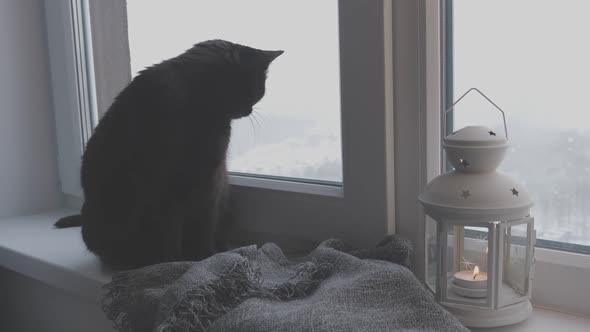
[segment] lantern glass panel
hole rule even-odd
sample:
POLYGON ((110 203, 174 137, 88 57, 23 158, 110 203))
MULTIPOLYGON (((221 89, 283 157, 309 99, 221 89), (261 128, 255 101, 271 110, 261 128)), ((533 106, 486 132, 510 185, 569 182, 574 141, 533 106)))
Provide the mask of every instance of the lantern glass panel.
POLYGON ((426 216, 425 228, 426 240, 426 283, 432 292, 435 293, 437 292, 437 285, 439 273, 439 256, 440 252, 438 242, 438 225, 436 221, 430 217, 426 216))
POLYGON ((528 223, 521 223, 519 224, 503 227, 501 234, 504 246, 503 251, 502 282, 500 286, 499 302, 499 306, 503 306, 515 303, 526 299, 529 291, 529 270, 532 251, 529 240, 532 225, 528 223))
POLYGON ((489 232, 487 227, 454 225, 447 224, 445 234, 446 246, 446 250, 444 262, 446 269, 446 280, 442 284, 442 294, 444 302, 465 304, 486 307, 491 307, 491 292, 487 290, 491 287, 491 283, 488 279, 489 265, 489 260, 491 256, 488 249, 488 236, 489 232))

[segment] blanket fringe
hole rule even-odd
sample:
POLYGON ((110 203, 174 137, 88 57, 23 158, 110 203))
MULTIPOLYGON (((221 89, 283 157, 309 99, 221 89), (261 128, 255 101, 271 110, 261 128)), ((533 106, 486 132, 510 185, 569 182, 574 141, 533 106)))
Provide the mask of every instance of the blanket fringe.
POLYGON ((276 286, 264 287, 260 269, 252 267, 248 260, 244 258, 233 265, 228 271, 212 282, 197 287, 187 292, 183 299, 178 303, 166 320, 158 328, 158 332, 185 331, 204 331, 219 317, 248 299, 253 298, 262 298, 283 301, 295 299, 309 295, 327 275, 329 270, 328 264, 317 264, 310 261, 297 266, 295 275, 287 282, 276 286))
MULTIPOLYGON (((286 301, 301 298, 311 294, 321 281, 329 276, 330 265, 326 263, 306 262, 296 266, 294 275, 287 282, 277 285, 264 285, 259 268, 253 267, 248 259, 242 258, 218 278, 189 290, 184 296, 174 307, 164 322, 160 324, 156 330, 160 332, 197 331, 205 331, 216 319, 250 298, 261 298, 279 301, 286 301)), ((112 282, 106 286, 107 293, 103 302, 103 310, 119 331, 131 331, 141 325, 141 321, 146 319, 140 313, 129 311, 136 307, 134 291, 123 285, 134 285, 126 273, 115 275, 112 282)))

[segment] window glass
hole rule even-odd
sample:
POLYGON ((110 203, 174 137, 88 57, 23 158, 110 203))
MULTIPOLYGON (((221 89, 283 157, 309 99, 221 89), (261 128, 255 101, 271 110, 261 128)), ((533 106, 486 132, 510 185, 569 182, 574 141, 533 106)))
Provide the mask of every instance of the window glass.
POLYGON ((436 294, 439 274, 439 268, 438 264, 439 259, 440 251, 438 244, 438 226, 436 221, 426 215, 425 219, 426 249, 426 283, 429 287, 432 292, 436 294))
POLYGON ((488 238, 483 236, 475 238, 469 233, 486 234, 489 230, 485 227, 470 226, 468 231, 464 226, 456 225, 446 226, 446 252, 442 253, 446 258, 447 265, 445 266, 446 276, 446 285, 443 285, 443 300, 448 301, 476 306, 487 306, 489 303, 490 292, 488 292, 489 284, 488 277, 489 269, 488 238))
POLYGON ((127 7, 131 66, 133 75, 145 67, 179 54, 197 42, 212 39, 223 39, 262 49, 280 49, 286 52, 270 66, 266 97, 255 106, 255 112, 251 117, 234 121, 228 161, 230 171, 264 175, 341 182, 342 178, 340 127, 340 111, 338 9, 337 0, 310 0, 288 1, 264 0, 173 0, 169 1, 151 0, 127 0, 127 7))
MULTIPOLYGON (((581 0, 556 1, 546 0, 502 0, 486 1, 454 0, 452 6, 452 82, 455 99, 473 86, 481 89, 506 112, 511 147, 500 169, 519 179, 534 197, 535 228, 541 245, 590 252, 590 151, 590 115, 587 97, 590 85, 590 45, 588 41, 590 2, 581 0)), ((475 94, 470 94, 454 113, 454 130, 473 124, 493 126, 498 132, 503 132, 500 114, 475 94)))
POLYGON ((500 301, 507 305, 516 299, 518 299, 528 294, 528 280, 529 254, 527 251, 527 245, 528 223, 505 227, 503 234, 499 234, 504 238, 504 255, 503 259, 504 263, 503 269, 502 282, 500 286, 500 301))

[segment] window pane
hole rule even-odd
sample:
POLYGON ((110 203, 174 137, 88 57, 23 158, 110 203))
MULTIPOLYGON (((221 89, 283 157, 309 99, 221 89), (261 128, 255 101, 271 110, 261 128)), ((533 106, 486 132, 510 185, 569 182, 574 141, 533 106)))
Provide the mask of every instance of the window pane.
MULTIPOLYGON (((452 78, 455 98, 471 87, 478 87, 506 111, 511 149, 500 169, 518 178, 533 195, 535 202, 534 212, 539 243, 551 244, 580 250, 590 250, 590 166, 590 126, 587 95, 590 90, 590 45, 588 41, 590 2, 581 0, 576 1, 526 0, 515 1, 505 0, 483 1, 457 0, 453 2, 453 69, 452 78)), ((474 94, 455 110, 455 129, 472 124, 489 125, 502 132, 500 114, 474 94)))
POLYGON ((527 252, 527 245, 528 223, 506 227, 503 234, 499 235, 504 237, 504 263, 502 279, 502 283, 500 287, 501 296, 499 298, 500 306, 511 304, 515 299, 519 299, 528 294, 528 272, 529 264, 527 252))
POLYGON ((463 226, 457 225, 447 226, 447 249, 445 254, 447 263, 446 270, 447 281, 446 290, 442 297, 447 301, 472 305, 477 306, 486 306, 490 302, 486 301, 491 293, 487 291, 489 284, 488 279, 488 261, 489 257, 487 236, 483 236, 473 237, 472 234, 487 234, 488 230, 486 227, 480 227, 470 226, 468 230, 463 226))
POLYGON ((436 293, 438 280, 439 272, 438 262, 439 258, 438 233, 438 226, 436 221, 426 215, 425 220, 426 250, 426 283, 430 288, 433 293, 436 293))
POLYGON ((211 39, 224 39, 262 49, 280 49, 286 52, 272 64, 269 73, 266 96, 255 108, 254 116, 234 121, 228 161, 230 171, 267 175, 341 182, 342 177, 340 127, 340 111, 338 9, 336 0, 310 0, 288 1, 264 0, 176 0, 172 1, 140 0, 127 0, 131 65, 133 74, 147 66, 178 54, 200 41, 211 39))

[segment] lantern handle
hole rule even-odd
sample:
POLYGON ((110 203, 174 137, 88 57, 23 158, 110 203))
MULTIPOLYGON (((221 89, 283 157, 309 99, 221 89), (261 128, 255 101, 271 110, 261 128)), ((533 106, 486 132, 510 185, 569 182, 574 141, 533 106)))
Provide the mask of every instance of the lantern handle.
POLYGON ((448 113, 454 110, 455 105, 461 101, 464 97, 472 91, 476 91, 477 92, 490 103, 499 111, 500 111, 502 115, 505 132, 506 138, 508 141, 508 134, 506 121, 505 112, 489 98, 477 88, 471 88, 466 92, 459 98, 444 112, 443 117, 443 122, 446 126, 447 121, 446 121, 448 113))

